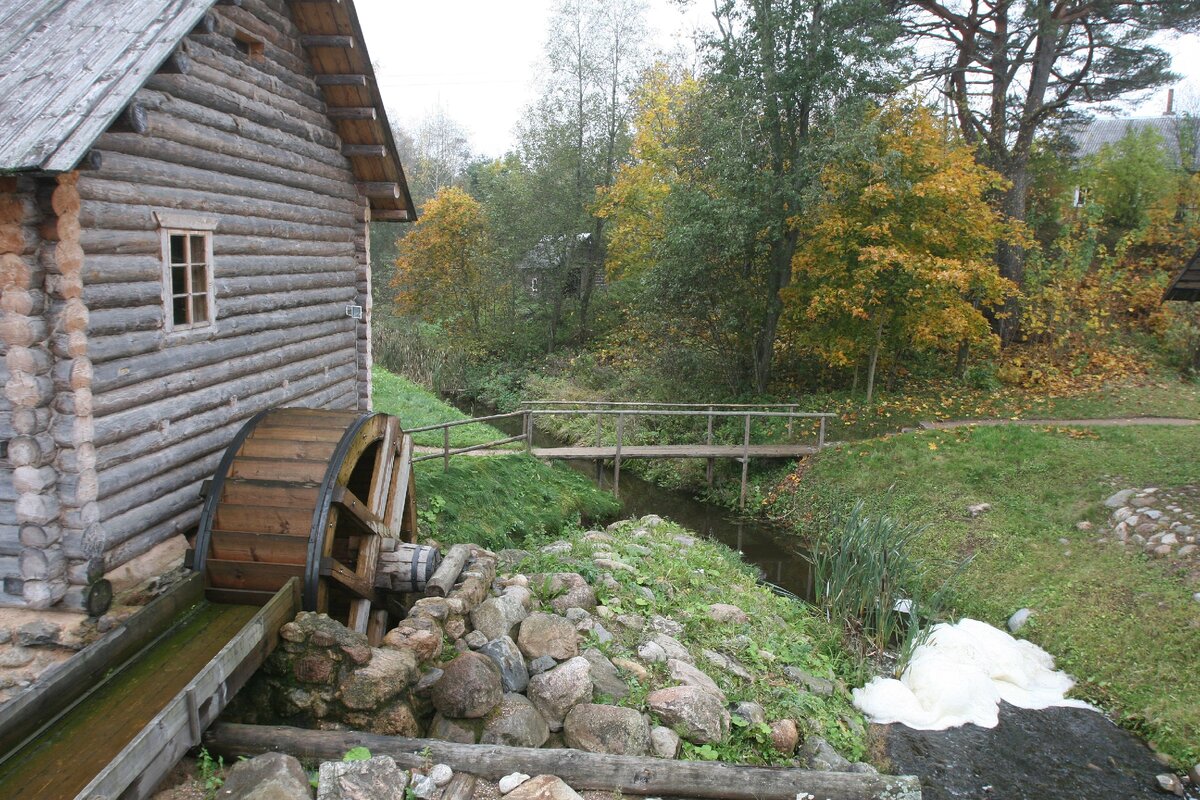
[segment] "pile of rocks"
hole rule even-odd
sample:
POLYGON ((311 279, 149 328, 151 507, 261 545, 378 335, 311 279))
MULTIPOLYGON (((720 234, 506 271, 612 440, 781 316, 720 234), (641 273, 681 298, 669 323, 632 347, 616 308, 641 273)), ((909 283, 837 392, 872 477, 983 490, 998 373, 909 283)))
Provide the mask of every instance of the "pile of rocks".
POLYGON ((1200 484, 1166 489, 1153 487, 1124 489, 1113 494, 1104 501, 1105 508, 1113 510, 1101 534, 1101 541, 1112 541, 1155 557, 1168 559, 1176 563, 1194 579, 1200 580, 1200 484))
POLYGON ((73 630, 75 621, 71 615, 61 615, 50 612, 23 612, 13 611, 15 625, 0 624, 0 703, 28 686, 44 671, 64 660, 83 647, 83 643, 73 630), (66 617, 69 625, 53 621, 56 616, 66 617))
MULTIPOLYGON (((810 729, 797 756, 804 725, 793 719, 769 719, 762 706, 748 699, 733 703, 715 679, 697 664, 697 654, 731 687, 753 677, 735 657, 706 648, 695 653, 680 640, 685 626, 667 616, 620 613, 597 603, 597 590, 609 598, 622 588, 613 573, 634 573, 634 558, 666 557, 696 542, 686 535, 649 537, 659 518, 647 516, 639 525, 586 533, 581 541, 595 570, 594 587, 580 572, 524 573, 509 570, 537 553, 476 549, 448 597, 419 599, 379 648, 325 616, 306 612, 280 630, 283 642, 256 679, 257 685, 239 696, 253 698, 232 711, 245 721, 295 724, 324 729, 348 728, 383 734, 524 747, 570 747, 597 753, 678 757, 683 741, 698 746, 723 742, 733 724, 756 727, 784 759, 821 768, 868 770, 868 765, 851 765, 810 729)), ((703 607, 708 619, 734 640, 742 638, 750 620, 738 606, 716 603, 703 607)), ((834 682, 789 665, 779 676, 792 692, 828 695, 840 690, 834 682)), ((569 552, 573 543, 564 540, 543 548, 549 554, 569 552)))

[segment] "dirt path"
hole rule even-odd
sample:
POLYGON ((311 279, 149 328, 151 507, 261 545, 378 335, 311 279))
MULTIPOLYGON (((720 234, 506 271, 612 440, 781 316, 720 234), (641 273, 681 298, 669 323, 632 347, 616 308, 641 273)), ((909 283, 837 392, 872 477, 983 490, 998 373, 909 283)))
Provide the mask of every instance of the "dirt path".
POLYGON ((1155 425, 1174 426, 1187 426, 1200 425, 1200 420, 1185 418, 1163 417, 1125 417, 1119 418, 1049 419, 999 419, 995 418, 966 420, 924 421, 919 423, 920 429, 937 430, 971 426, 1019 425, 1026 426, 1064 426, 1097 427, 1155 425))

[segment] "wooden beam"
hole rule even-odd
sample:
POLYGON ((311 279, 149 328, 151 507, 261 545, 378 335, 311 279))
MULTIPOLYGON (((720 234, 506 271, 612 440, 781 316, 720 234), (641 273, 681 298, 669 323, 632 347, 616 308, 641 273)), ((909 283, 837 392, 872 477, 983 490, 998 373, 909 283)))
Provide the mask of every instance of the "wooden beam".
POLYGON ((145 134, 148 129, 148 113, 144 105, 132 101, 112 122, 108 130, 112 132, 145 134))
POLYGON ((377 110, 373 107, 328 107, 327 112, 328 117, 335 120, 375 120, 377 117, 377 110))
POLYGON ((388 155, 387 149, 385 145, 363 144, 344 144, 341 149, 342 154, 348 157, 373 157, 382 158, 388 155))
POLYGON ((426 582, 426 595, 430 597, 445 597, 450 593, 471 554, 471 546, 466 544, 456 544, 451 547, 434 573, 426 582))
POLYGON ((396 199, 400 198, 400 187, 398 183, 388 182, 361 182, 356 185, 360 194, 370 197, 390 197, 396 199))
POLYGON ((191 70, 191 59, 183 52, 177 49, 168 56, 160 66, 157 71, 163 74, 176 74, 187 75, 191 70))
POLYGON ((343 586, 357 596, 378 604, 378 598, 372 582, 368 582, 363 579, 353 570, 333 557, 322 557, 319 573, 331 578, 343 586))
POLYGON ((400 533, 389 528, 385 521, 375 514, 358 498, 354 494, 341 486, 335 488, 332 494, 332 502, 346 510, 349 514, 349 520, 356 525, 365 533, 373 533, 384 538, 398 538, 400 533))
POLYGON ((804 795, 831 800, 918 800, 922 795, 917 777, 756 767, 709 762, 598 754, 570 749, 539 749, 492 745, 466 745, 426 739, 412 739, 346 731, 316 731, 285 727, 216 723, 205 737, 206 749, 230 762, 242 755, 251 756, 272 751, 288 753, 303 759, 336 760, 353 747, 364 746, 374 755, 389 755, 404 769, 420 767, 428 759, 489 780, 496 780, 512 772, 557 775, 577 791, 592 790, 627 794, 743 800, 791 800, 804 795))
POLYGON ((194 27, 192 31, 193 34, 203 34, 210 35, 215 33, 217 25, 214 15, 210 13, 206 13, 194 27))
POLYGON ((357 86, 366 87, 368 84, 368 76, 359 74, 319 74, 313 77, 315 82, 318 86, 357 86))
POLYGON ((410 219, 408 212, 405 210, 383 209, 380 209, 371 211, 371 221, 405 222, 410 219))
POLYGON ((324 47, 350 49, 355 48, 355 40, 353 36, 343 35, 328 35, 306 34, 300 37, 302 46, 310 48, 317 47, 324 47))

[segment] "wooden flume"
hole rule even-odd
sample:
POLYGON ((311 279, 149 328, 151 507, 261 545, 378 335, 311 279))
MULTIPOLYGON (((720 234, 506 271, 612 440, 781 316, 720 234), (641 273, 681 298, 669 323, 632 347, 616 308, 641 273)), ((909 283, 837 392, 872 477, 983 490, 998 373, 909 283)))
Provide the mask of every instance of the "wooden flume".
POLYGON ((441 559, 434 549, 415 546, 416 516, 411 458, 412 444, 395 417, 383 414, 281 407, 258 414, 243 426, 227 449, 208 488, 192 560, 193 568, 205 575, 206 595, 215 602, 261 605, 292 577, 300 578, 304 610, 327 613, 378 643, 386 631, 387 613, 380 590, 421 591, 441 559))

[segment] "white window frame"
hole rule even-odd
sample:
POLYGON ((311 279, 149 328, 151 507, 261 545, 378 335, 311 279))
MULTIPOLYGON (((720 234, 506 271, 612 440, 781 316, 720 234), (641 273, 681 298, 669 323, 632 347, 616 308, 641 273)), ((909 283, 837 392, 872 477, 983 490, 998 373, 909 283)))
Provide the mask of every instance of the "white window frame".
POLYGON ((159 225, 161 240, 163 330, 168 333, 194 330, 211 326, 216 323, 217 315, 215 302, 213 238, 217 223, 217 218, 174 211, 155 211, 154 215, 159 225), (175 318, 174 303, 177 296, 174 290, 171 240, 173 236, 185 236, 185 252, 188 256, 186 274, 187 287, 190 291, 195 259, 191 251, 194 236, 202 237, 204 242, 203 260, 205 284, 204 293, 187 291, 189 315, 194 307, 192 298, 203 293, 205 297, 206 318, 188 323, 176 323, 175 318))

